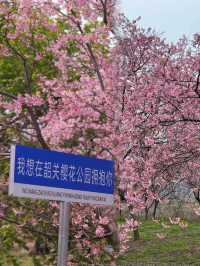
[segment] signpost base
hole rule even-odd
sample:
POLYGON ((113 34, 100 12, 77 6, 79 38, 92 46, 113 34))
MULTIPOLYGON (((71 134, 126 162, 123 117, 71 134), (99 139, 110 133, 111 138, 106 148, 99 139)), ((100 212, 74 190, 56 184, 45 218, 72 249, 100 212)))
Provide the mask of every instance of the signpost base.
POLYGON ((60 202, 60 206, 59 223, 59 229, 58 248, 58 253, 57 266, 67 266, 68 264, 68 248, 69 234, 69 230, 70 212, 70 203, 64 202, 60 202))

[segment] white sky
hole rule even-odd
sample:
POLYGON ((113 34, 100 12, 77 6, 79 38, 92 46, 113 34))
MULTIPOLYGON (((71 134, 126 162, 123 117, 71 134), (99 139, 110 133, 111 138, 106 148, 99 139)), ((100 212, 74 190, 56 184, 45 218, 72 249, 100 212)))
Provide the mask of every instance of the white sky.
POLYGON ((193 34, 200 31, 200 0, 121 0, 121 9, 129 19, 135 19, 141 15, 140 25, 146 28, 150 27, 154 29, 159 33, 163 33, 163 37, 170 41, 177 41, 184 34, 191 39, 193 34))

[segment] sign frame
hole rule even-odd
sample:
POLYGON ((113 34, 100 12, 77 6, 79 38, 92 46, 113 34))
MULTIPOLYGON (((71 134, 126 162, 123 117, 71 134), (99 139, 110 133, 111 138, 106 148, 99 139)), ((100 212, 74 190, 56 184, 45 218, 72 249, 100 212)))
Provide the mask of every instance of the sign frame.
MULTIPOLYGON (((11 148, 10 169, 9 190, 9 195, 11 195, 28 198, 52 200, 70 202, 86 203, 100 205, 108 205, 108 206, 113 204, 114 182, 114 162, 110 160, 106 160, 98 159, 91 157, 77 155, 54 151, 52 151, 25 146, 19 145, 12 145, 11 148), (16 172, 18 168, 16 159, 23 159, 18 157, 25 152, 30 154, 26 157, 28 161, 36 150, 40 156, 45 156, 51 152, 51 157, 55 155, 61 158, 66 158, 62 161, 71 162, 75 161, 77 166, 80 163, 88 167, 83 168, 79 167, 82 171, 82 178, 85 178, 83 171, 90 170, 90 174, 92 175, 92 170, 97 176, 100 171, 104 174, 105 181, 106 175, 110 175, 109 183, 109 187, 104 185, 104 187, 97 184, 87 184, 71 182, 65 182, 62 180, 58 180, 46 179, 42 176, 39 177, 34 175, 30 176, 26 175, 28 174, 17 176, 16 172), (95 163, 95 167, 99 169, 93 169, 87 165, 95 163), (103 167, 99 166, 101 163, 103 167), (102 191, 98 192, 98 189, 102 191), (77 185, 76 189, 74 187, 77 185), (77 164, 76 159, 78 162, 77 164)), ((35 159, 40 160, 40 157, 35 156, 35 159)))

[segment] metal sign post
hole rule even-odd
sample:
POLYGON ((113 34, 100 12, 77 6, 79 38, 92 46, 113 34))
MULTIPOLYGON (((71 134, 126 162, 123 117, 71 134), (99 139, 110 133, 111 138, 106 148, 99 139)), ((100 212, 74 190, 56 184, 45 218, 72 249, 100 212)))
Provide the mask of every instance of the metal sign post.
POLYGON ((69 231, 70 213, 70 203, 62 202, 60 202, 60 206, 59 223, 59 230, 58 249, 58 253, 57 266, 67 266, 68 264, 68 249, 69 235, 69 231))

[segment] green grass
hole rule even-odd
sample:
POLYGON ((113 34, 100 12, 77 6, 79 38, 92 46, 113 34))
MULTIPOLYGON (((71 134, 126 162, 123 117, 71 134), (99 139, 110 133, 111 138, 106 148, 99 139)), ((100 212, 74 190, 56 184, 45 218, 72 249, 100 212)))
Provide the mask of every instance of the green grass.
POLYGON ((127 265, 157 265, 161 266, 168 265, 200 265, 200 223, 196 222, 190 222, 186 229, 182 229, 177 225, 173 225, 168 229, 164 229, 161 225, 156 223, 152 221, 144 221, 141 226, 140 231, 140 240, 131 242, 131 247, 129 251, 118 259, 118 265, 124 266, 127 265), (160 240, 156 235, 156 233, 166 233, 166 239, 160 240))
POLYGON ((22 262, 21 266, 33 266, 32 258, 27 257, 23 259, 22 262))

